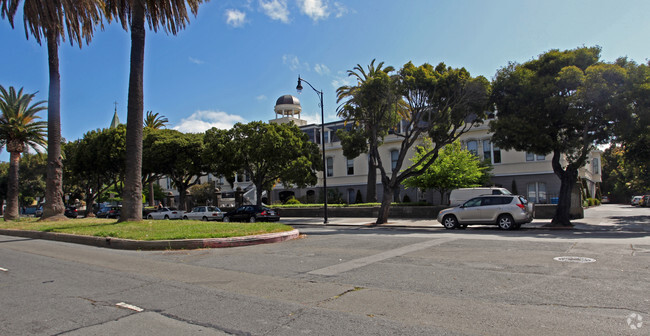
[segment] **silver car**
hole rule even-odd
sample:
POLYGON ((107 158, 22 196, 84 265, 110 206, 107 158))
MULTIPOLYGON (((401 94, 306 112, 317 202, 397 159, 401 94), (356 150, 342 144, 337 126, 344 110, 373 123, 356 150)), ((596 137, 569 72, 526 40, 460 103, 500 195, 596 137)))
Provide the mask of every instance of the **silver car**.
POLYGON ((179 210, 163 207, 163 208, 156 209, 158 210, 152 212, 147 215, 147 219, 163 219, 167 220, 172 219, 181 219, 185 212, 179 210))
POLYGON ((190 219, 206 221, 215 220, 215 221, 223 219, 223 212, 219 208, 211 206, 198 206, 193 208, 190 212, 186 212, 183 216, 183 219, 186 220, 190 219))
POLYGON ((438 214, 437 221, 441 223, 446 229, 464 228, 468 225, 479 224, 495 225, 504 230, 518 229, 521 225, 532 221, 532 204, 527 201, 525 197, 516 195, 486 195, 470 199, 460 206, 443 210, 438 214))

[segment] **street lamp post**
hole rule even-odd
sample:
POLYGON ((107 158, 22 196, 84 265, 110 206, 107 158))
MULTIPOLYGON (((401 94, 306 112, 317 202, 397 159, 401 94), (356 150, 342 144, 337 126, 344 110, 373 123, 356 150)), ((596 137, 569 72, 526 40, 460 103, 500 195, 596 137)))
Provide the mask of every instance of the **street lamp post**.
POLYGON ((327 191, 327 164, 326 160, 324 135, 325 133, 324 119, 323 96, 323 92, 316 89, 307 81, 298 76, 298 83, 296 89, 301 94, 303 87, 300 82, 305 82, 316 92, 320 99, 321 117, 322 124, 321 125, 321 140, 323 160, 324 169, 323 172, 323 180, 324 214, 324 224, 328 224, 328 214, 327 191))

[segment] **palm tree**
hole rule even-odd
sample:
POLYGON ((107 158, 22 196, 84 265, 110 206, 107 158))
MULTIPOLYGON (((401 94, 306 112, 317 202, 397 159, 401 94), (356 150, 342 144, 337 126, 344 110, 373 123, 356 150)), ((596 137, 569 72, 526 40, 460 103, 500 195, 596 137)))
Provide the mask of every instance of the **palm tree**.
MULTIPOLYGON (((82 38, 88 44, 92 37, 95 25, 102 22, 102 4, 100 0, 25 0, 23 7, 23 18, 26 37, 31 33, 40 45, 43 37, 47 42, 49 73, 48 118, 48 155, 47 164, 46 203, 44 207, 43 220, 65 219, 62 186, 63 167, 61 157, 60 85, 58 48, 60 40, 65 41, 66 35, 72 45, 76 44, 82 47, 82 38)), ((21 0, 0 0, 1 16, 6 16, 13 28, 13 21, 21 0)))
POLYGON ((131 29, 131 42, 130 71, 127 110, 126 163, 122 211, 120 221, 142 221, 142 154, 143 132, 143 78, 145 35, 145 20, 155 33, 160 27, 165 31, 174 35, 189 22, 187 6, 196 17, 199 5, 204 0, 104 0, 107 15, 109 20, 115 18, 119 20, 125 30, 131 29))
MULTIPOLYGON (((156 130, 165 127, 168 122, 168 119, 158 113, 154 113, 151 111, 147 111, 144 121, 144 128, 150 130, 156 130)), ((149 188, 149 206, 155 206, 154 191, 154 182, 158 179, 160 175, 152 173, 147 173, 143 178, 143 184, 148 184, 149 188)))
POLYGON ((147 111, 146 114, 144 121, 144 128, 153 129, 160 129, 164 127, 165 127, 168 122, 168 119, 158 113, 154 113, 151 111, 147 111))
MULTIPOLYGON (((395 70, 392 66, 383 67, 384 62, 380 62, 375 68, 375 59, 373 59, 368 67, 368 73, 359 63, 351 70, 347 71, 349 77, 355 77, 358 85, 350 86, 342 86, 337 89, 337 103, 341 103, 337 110, 337 115, 347 121, 351 121, 358 127, 362 128, 366 134, 371 134, 370 130, 365 129, 363 122, 357 113, 351 111, 358 111, 358 109, 345 108, 354 104, 354 99, 359 90, 366 82, 377 74, 382 72, 387 74, 395 70)), ((367 186, 366 195, 366 202, 377 202, 376 194, 377 172, 377 168, 374 163, 374 160, 368 159, 368 166, 367 186)), ((369 149, 370 155, 374 152, 369 149)), ((371 140, 368 145, 372 144, 371 140)))
POLYGON ((46 122, 42 121, 36 121, 41 118, 35 114, 48 108, 41 104, 45 104, 45 100, 30 104, 35 94, 23 94, 22 88, 17 92, 13 87, 9 87, 9 92, 0 84, 0 109, 2 113, 0 117, 0 143, 5 146, 10 155, 9 179, 7 193, 7 206, 4 215, 5 220, 13 220, 19 217, 18 205, 19 191, 19 167, 21 155, 28 146, 37 151, 46 144, 45 135, 46 122))

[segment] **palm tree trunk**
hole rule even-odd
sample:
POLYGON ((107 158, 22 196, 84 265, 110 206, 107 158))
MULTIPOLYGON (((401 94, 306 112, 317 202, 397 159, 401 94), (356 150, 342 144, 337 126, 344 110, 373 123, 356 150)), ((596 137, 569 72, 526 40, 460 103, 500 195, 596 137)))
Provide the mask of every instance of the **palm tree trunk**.
POLYGON ((145 42, 145 9, 142 1, 132 1, 131 42, 130 71, 128 99, 128 107, 126 141, 126 161, 125 180, 123 194, 123 204, 121 216, 119 221, 142 221, 142 153, 143 131, 143 77, 145 42))
POLYGON ((12 151, 10 154, 10 158, 9 175, 7 191, 7 205, 5 210, 4 217, 5 221, 10 220, 14 220, 19 218, 18 204, 19 190, 19 171, 20 157, 21 153, 12 151))
POLYGON ((149 183, 149 206, 155 206, 154 191, 154 182, 152 178, 151 181, 149 183))
POLYGON ((63 166, 61 156, 61 133, 60 110, 60 80, 58 50, 58 38, 52 34, 48 34, 47 38, 49 75, 48 116, 48 149, 47 168, 46 191, 45 195, 46 201, 43 210, 43 215, 41 220, 49 220, 65 219, 64 214, 65 207, 63 201, 63 192, 62 188, 63 176, 63 166))

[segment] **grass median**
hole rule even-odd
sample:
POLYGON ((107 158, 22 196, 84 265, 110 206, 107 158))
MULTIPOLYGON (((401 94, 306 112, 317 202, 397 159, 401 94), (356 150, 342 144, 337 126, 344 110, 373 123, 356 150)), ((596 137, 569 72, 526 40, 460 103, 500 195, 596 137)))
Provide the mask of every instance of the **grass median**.
POLYGON ((73 219, 55 222, 42 222, 32 218, 24 218, 18 221, 0 221, 0 229, 11 229, 63 233, 79 235, 128 239, 148 241, 155 240, 197 239, 208 238, 225 238, 282 232, 293 230, 291 226, 275 222, 239 223, 207 222, 192 220, 144 220, 136 222, 123 222, 119 223, 114 219, 100 219, 96 218, 84 219, 73 219))

